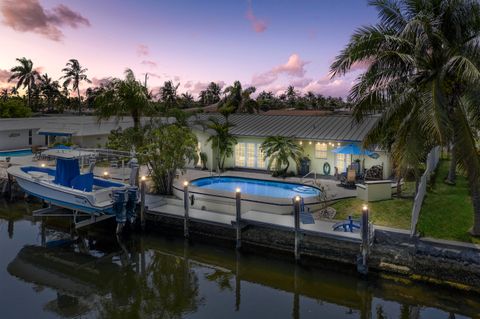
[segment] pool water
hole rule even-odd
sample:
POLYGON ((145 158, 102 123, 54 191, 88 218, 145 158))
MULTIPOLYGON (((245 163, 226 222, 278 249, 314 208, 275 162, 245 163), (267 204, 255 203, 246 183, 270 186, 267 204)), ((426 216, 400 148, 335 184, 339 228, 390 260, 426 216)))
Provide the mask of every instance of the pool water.
POLYGON ((22 149, 22 150, 4 151, 0 151, 0 157, 12 157, 27 156, 32 154, 32 153, 31 149, 22 149))
POLYGON ((320 194, 320 190, 314 187, 295 183, 291 183, 272 181, 254 179, 237 177, 208 177, 194 180, 191 183, 192 186, 214 190, 233 192, 235 192, 237 188, 241 189, 242 194, 273 197, 280 198, 292 198, 296 196, 309 197, 317 196, 320 194))

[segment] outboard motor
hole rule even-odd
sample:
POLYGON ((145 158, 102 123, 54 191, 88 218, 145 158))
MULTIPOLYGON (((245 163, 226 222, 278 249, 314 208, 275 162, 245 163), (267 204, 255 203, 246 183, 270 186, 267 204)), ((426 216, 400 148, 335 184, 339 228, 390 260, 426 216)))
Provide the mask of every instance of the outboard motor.
POLYGON ((133 186, 137 185, 138 176, 139 170, 139 164, 137 159, 136 158, 132 158, 129 163, 129 165, 131 169, 129 183, 133 186))
POLYGON ((112 208, 115 215, 116 217, 117 227, 116 231, 118 235, 122 230, 127 218, 126 213, 127 190, 113 190, 112 195, 114 203, 112 208))
POLYGON ((136 205, 138 201, 138 187, 136 186, 130 186, 127 191, 128 197, 126 205, 126 217, 131 224, 133 225, 136 215, 136 205))

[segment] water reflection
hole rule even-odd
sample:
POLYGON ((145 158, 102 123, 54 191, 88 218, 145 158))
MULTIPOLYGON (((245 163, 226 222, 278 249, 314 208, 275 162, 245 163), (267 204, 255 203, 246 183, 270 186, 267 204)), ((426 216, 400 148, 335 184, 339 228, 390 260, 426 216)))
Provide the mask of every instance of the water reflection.
MULTIPOLYGON (((289 262, 259 255, 238 253, 231 249, 194 242, 190 244, 176 237, 148 235, 131 237, 127 239, 115 238, 109 230, 95 228, 82 232, 73 232, 67 222, 51 219, 43 222, 31 221, 30 227, 19 229, 14 224, 24 220, 24 215, 19 213, 7 216, 0 210, 0 217, 4 222, 13 221, 6 229, 0 227, 0 232, 6 232, 11 239, 22 238, 22 231, 36 232, 40 239, 37 245, 25 240, 24 245, 6 267, 9 274, 27 283, 33 288, 30 295, 24 296, 25 302, 32 301, 45 291, 54 291, 53 298, 43 303, 38 318, 58 316, 68 318, 79 317, 120 318, 182 318, 186 317, 207 318, 316 318, 320 317, 331 318, 477 318, 480 306, 476 296, 410 282, 394 277, 377 278, 366 281, 349 272, 333 267, 317 268, 299 267, 289 262)), ((3 304, 0 299, 0 307, 10 307, 14 305, 3 304)))

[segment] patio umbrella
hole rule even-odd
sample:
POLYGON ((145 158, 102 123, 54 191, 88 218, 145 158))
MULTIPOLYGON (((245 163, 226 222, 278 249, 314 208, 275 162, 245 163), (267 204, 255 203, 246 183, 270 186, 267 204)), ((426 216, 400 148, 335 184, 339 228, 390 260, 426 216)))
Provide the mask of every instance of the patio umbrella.
MULTIPOLYGON (((333 150, 332 151, 332 152, 337 154, 364 155, 370 156, 370 155, 374 153, 368 150, 361 149, 358 145, 354 144, 346 144, 348 145, 341 146, 333 150)), ((352 164, 352 157, 350 157, 350 164, 352 164)), ((358 174, 361 168, 361 167, 358 167, 358 171, 357 172, 358 174)), ((364 166, 364 165, 365 164, 361 165, 364 166)))
POLYGON ((342 146, 341 146, 331 151, 334 153, 341 154, 361 155, 370 155, 374 153, 372 152, 367 150, 363 150, 358 146, 355 144, 350 144, 342 146))

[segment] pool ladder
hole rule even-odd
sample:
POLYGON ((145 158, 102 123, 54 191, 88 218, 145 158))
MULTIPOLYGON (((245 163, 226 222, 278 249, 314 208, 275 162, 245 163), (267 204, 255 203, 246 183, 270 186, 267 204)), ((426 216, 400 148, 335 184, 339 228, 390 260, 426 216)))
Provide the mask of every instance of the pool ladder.
POLYGON ((305 184, 310 181, 304 182, 304 179, 308 176, 312 174, 314 175, 314 180, 312 184, 316 184, 317 180, 317 175, 316 171, 311 171, 302 177, 301 178, 301 183, 303 184, 305 184))

